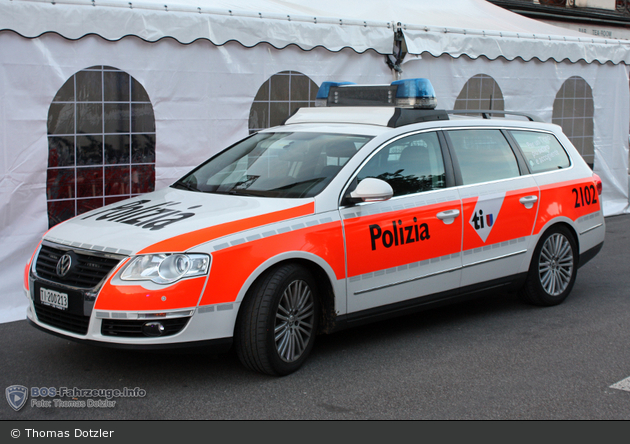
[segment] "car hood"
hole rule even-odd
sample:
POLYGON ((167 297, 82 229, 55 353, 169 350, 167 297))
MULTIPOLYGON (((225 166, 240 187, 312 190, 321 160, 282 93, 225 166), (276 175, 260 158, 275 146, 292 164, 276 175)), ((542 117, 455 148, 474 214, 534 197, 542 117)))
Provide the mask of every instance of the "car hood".
POLYGON ((240 231, 313 213, 314 199, 285 199, 213 194, 166 188, 161 190, 115 203, 78 216, 54 227, 44 236, 45 240, 74 247, 128 255, 145 252, 172 251, 185 251, 197 245, 240 231))

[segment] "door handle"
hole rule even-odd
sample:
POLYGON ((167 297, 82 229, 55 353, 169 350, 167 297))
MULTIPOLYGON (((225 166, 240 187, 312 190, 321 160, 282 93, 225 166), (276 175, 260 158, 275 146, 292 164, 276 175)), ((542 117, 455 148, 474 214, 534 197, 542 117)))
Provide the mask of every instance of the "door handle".
POLYGON ((531 209, 537 201, 538 200, 538 196, 534 195, 528 195, 530 196, 525 196, 519 199, 519 202, 524 205, 526 209, 531 209))
POLYGON ((447 225, 453 223, 454 219, 458 217, 460 213, 460 211, 456 209, 451 209, 453 210, 448 210, 438 213, 437 213, 436 217, 441 220, 447 225))

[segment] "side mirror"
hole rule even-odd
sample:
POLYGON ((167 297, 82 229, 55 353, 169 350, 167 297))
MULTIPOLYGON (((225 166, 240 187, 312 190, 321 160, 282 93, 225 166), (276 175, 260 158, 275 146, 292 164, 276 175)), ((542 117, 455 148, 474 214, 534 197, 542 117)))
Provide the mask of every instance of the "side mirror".
POLYGON ((389 200, 393 195, 393 189, 388 183, 380 179, 374 178, 364 178, 350 194, 350 200, 355 203, 358 202, 372 202, 389 200))

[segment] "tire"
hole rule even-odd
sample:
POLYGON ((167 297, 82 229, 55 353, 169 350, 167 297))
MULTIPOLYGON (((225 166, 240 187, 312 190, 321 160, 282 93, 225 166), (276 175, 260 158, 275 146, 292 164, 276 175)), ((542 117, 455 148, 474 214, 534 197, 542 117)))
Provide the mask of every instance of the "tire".
POLYGON ((559 304, 565 300, 571 291, 576 279, 578 262, 578 251, 576 242, 572 234, 566 227, 556 226, 549 229, 541 238, 534 252, 526 281, 519 294, 522 300, 533 305, 544 306, 551 306, 559 304))
POLYGON ((296 264, 287 264, 272 269, 259 279, 248 293, 243 303, 235 335, 235 342, 237 354, 241 362, 251 370, 274 376, 285 376, 299 369, 306 360, 313 347, 318 326, 319 312, 316 281, 308 270, 296 264))

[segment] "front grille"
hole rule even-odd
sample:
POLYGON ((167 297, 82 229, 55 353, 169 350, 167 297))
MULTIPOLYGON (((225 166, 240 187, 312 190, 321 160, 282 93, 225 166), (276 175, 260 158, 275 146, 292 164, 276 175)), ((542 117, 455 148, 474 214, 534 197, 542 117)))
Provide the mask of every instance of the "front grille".
POLYGON ((65 277, 58 276, 56 272, 57 263, 62 256, 70 251, 43 244, 39 253, 36 263, 36 272, 38 276, 44 279, 64 285, 87 289, 92 288, 98 285, 105 276, 120 262, 120 258, 114 258, 101 255, 86 254, 78 250, 73 250, 73 262, 77 262, 72 265, 71 270, 65 277))
POLYGON ((191 317, 181 317, 179 318, 162 319, 148 320, 150 319, 135 320, 103 319, 102 324, 101 333, 106 336, 135 337, 146 337, 142 330, 142 326, 148 322, 159 322, 165 327, 164 331, 160 337, 173 335, 180 332, 186 325, 191 317))
POLYGON ((90 317, 71 313, 37 303, 35 303, 35 310, 38 320, 41 322, 60 329, 83 335, 87 333, 90 317))

